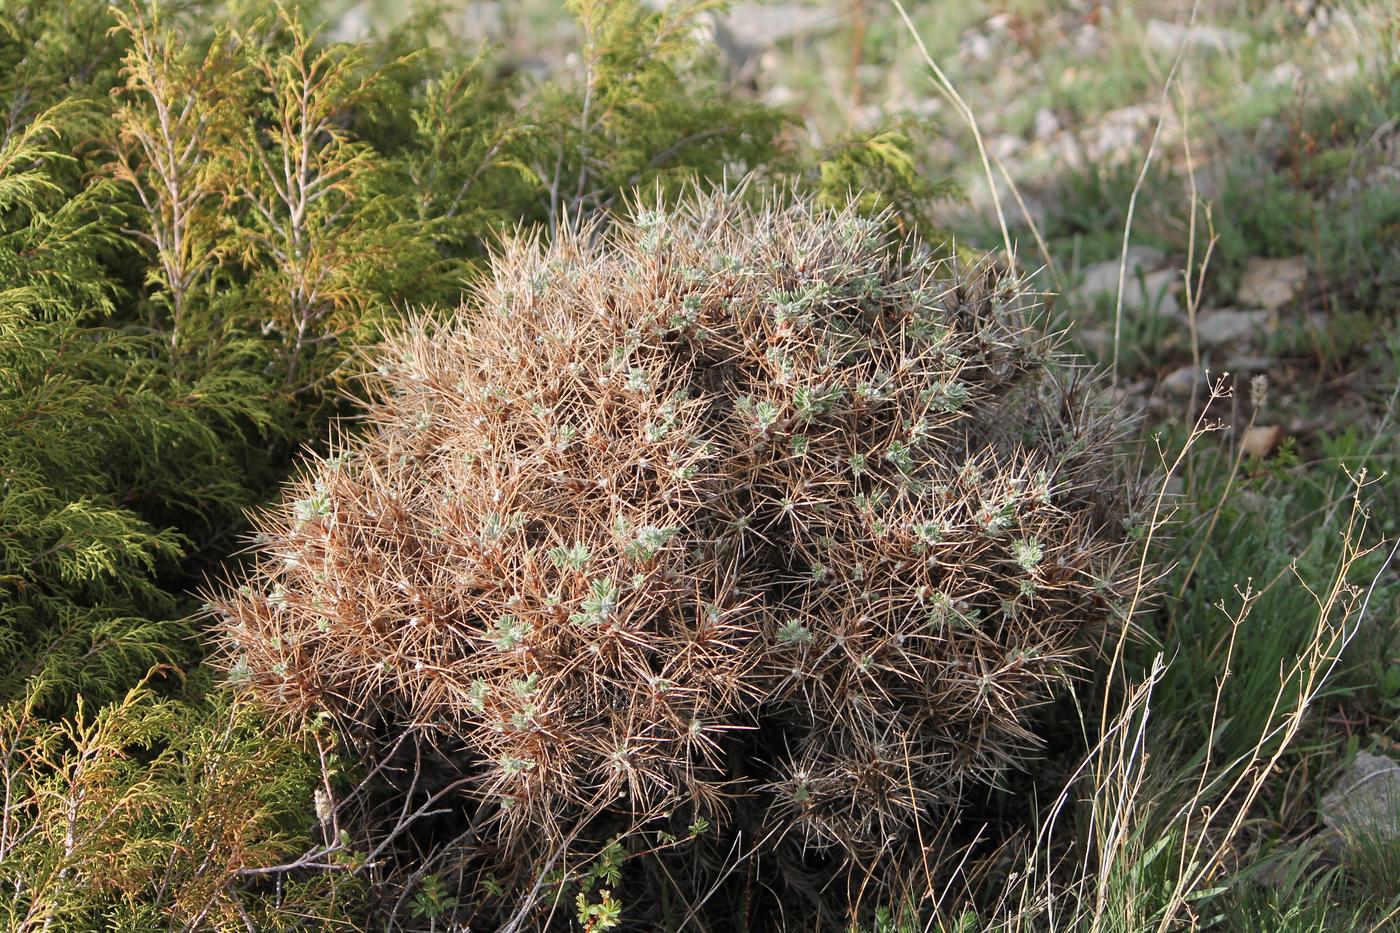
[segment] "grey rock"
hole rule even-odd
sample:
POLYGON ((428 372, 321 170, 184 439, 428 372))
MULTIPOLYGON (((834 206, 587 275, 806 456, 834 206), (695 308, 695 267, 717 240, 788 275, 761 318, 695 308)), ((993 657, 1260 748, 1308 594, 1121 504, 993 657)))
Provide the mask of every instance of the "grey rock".
POLYGON ((718 29, 727 32, 734 40, 750 49, 767 49, 796 38, 833 29, 841 23, 842 15, 838 8, 789 3, 769 4, 747 2, 731 4, 727 13, 716 14, 715 19, 718 29))
POLYGON ((1014 17, 1009 13, 1004 12, 993 15, 986 20, 984 26, 990 32, 996 32, 1001 33, 1007 31, 1014 21, 1014 17))
POLYGON ((968 60, 976 62, 984 62, 990 60, 996 52, 995 44, 989 36, 979 32, 973 32, 964 36, 961 41, 959 51, 961 56, 968 60))
POLYGON ((907 105, 907 110, 912 114, 922 117, 931 117, 942 112, 945 106, 942 99, 931 94, 913 98, 907 105))
POLYGON ((1051 155, 1065 170, 1077 170, 1082 169, 1086 161, 1084 151, 1079 141, 1073 133, 1063 133, 1057 137, 1049 144, 1048 148, 1051 155))
POLYGON ((1356 77, 1360 72, 1360 64, 1354 60, 1341 63, 1323 70, 1323 76, 1326 81, 1333 83, 1343 83, 1356 77))
POLYGON ((1202 312, 1197 318, 1197 332, 1201 345, 1208 347, 1218 347, 1244 344, 1250 342, 1263 334, 1272 316, 1271 312, 1264 310, 1217 309, 1202 312))
POLYGON ((1137 144, 1140 138, 1150 133, 1156 114, 1155 108, 1145 105, 1133 105, 1112 110, 1103 115, 1097 126, 1086 132, 1085 147, 1090 157, 1096 160, 1109 160, 1126 156, 1137 144))
POLYGON ((1341 835, 1348 847, 1353 847, 1361 840, 1363 844, 1392 843, 1400 838, 1400 763, 1386 756, 1359 750, 1354 763, 1321 802, 1320 811, 1324 824, 1341 835))
POLYGON ((1249 37, 1241 31, 1222 27, 1203 25, 1190 26, 1152 18, 1146 25, 1145 38, 1149 46, 1161 52, 1173 53, 1184 44, 1188 49, 1219 53, 1236 51, 1248 43, 1249 37))
POLYGON ((1272 87, 1293 87, 1301 83, 1304 77, 1304 72, 1299 66, 1291 62, 1282 62, 1271 69, 1266 76, 1266 85, 1272 87))
MULTIPOLYGON (((839 26, 843 15, 835 8, 800 4, 765 4, 748 2, 732 4, 726 12, 710 12, 713 41, 728 59, 731 76, 738 80, 751 80, 758 69, 762 53, 788 41, 824 32, 839 26)), ((670 0, 648 0, 654 6, 665 6, 670 0)))
POLYGON ((1262 373, 1266 374, 1276 367, 1277 363, 1276 359, 1264 356, 1245 354, 1238 354, 1227 357, 1224 364, 1224 370, 1238 377, 1262 373))
POLYGON ((797 93, 787 84, 777 83, 770 87, 763 95, 764 102, 770 106, 780 108, 788 106, 798 99, 797 93))
POLYGON ((1235 299, 1240 305, 1273 311, 1291 302, 1301 290, 1307 276, 1306 266, 1302 256, 1280 259, 1254 257, 1247 261, 1235 299))
POLYGON ((1074 33, 1073 44, 1076 52, 1084 56, 1095 56, 1101 52, 1103 43, 1098 26, 1091 23, 1082 26, 1074 33))
POLYGON ((1319 4, 1314 11, 1305 28, 1305 32, 1308 37, 1314 38, 1329 30, 1332 26, 1331 18, 1331 11, 1324 5, 1319 4))
POLYGON ((455 34, 464 38, 479 40, 500 37, 504 30, 504 19, 501 3, 497 0, 477 0, 461 7, 449 21, 455 34))
POLYGON ((371 11, 368 2, 361 2, 350 7, 330 22, 325 33, 326 40, 333 43, 345 42, 350 43, 363 42, 370 34, 374 25, 371 11))
MULTIPOLYGON (((1079 290, 1090 293, 1116 293, 1120 262, 1119 258, 1115 258, 1092 264, 1081 271, 1079 290)), ((1148 273, 1158 271, 1165 266, 1166 258, 1164 252, 1153 247, 1133 245, 1128 248, 1126 262, 1126 275, 1133 278, 1138 272, 1148 273)))
POLYGON ((1201 372, 1195 366, 1187 365, 1173 371, 1160 380, 1159 386, 1162 391, 1169 394, 1184 397, 1189 395, 1194 387, 1206 388, 1201 372))
POLYGON ((1026 145, 1020 137, 1009 134, 993 136, 987 143, 988 151, 996 158, 1006 162, 1015 157, 1026 145))
POLYGON ((1033 134, 1035 139, 1042 141, 1048 141, 1057 135, 1061 129, 1061 122, 1052 110, 1048 108, 1042 108, 1034 115, 1033 134))
POLYGON ((1164 269, 1140 277, 1134 276, 1130 282, 1125 282, 1123 299, 1125 307, 1129 307, 1150 310, 1165 316, 1178 316, 1183 312, 1177 295, 1183 284, 1181 276, 1176 270, 1164 269))
MULTIPOLYGON (((1181 310, 1177 294, 1182 284, 1177 271, 1163 268, 1165 257, 1161 251, 1146 247, 1131 247, 1128 252, 1123 284, 1123 304, 1127 308, 1152 310, 1165 315, 1178 315, 1181 310)), ((1070 298, 1084 304, 1093 304, 1100 294, 1116 298, 1118 290, 1120 260, 1106 260, 1083 269, 1081 284, 1073 290, 1070 298)))

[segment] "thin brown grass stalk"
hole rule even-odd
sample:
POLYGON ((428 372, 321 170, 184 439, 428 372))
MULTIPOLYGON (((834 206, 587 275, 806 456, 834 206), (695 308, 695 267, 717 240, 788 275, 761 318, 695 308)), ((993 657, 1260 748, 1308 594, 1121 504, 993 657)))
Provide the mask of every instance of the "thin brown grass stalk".
POLYGON ((972 132, 994 207, 1003 241, 1006 259, 1011 269, 1015 271, 1015 252, 1013 248, 995 177, 975 113, 929 52, 920 34, 910 18, 901 0, 891 0, 906 28, 918 47, 925 62, 935 77, 935 85, 956 110, 972 132))
POLYGON ((1257 375, 1251 385, 1251 403, 1250 414, 1243 433, 1236 441, 1235 454, 1224 486, 1214 506, 1193 558, 1184 575, 1176 595, 1179 599, 1186 591, 1204 554, 1239 474, 1246 451, 1244 439, 1255 424, 1259 412, 1265 403, 1267 394, 1267 377, 1257 375))
POLYGON ((1368 613, 1377 584, 1394 559, 1394 547, 1364 590, 1349 583, 1353 570, 1375 548, 1365 545, 1367 515, 1362 499, 1369 482, 1363 473, 1352 477, 1351 516, 1341 534, 1344 548, 1326 588, 1315 591, 1299 580, 1316 601, 1316 623, 1308 643, 1280 671, 1280 683, 1263 730, 1248 752, 1226 762, 1216 760, 1214 738, 1223 716, 1225 688, 1231 677, 1236 636, 1266 589, 1243 586, 1238 607, 1231 613, 1220 677, 1210 713, 1209 744, 1186 797, 1177 798, 1173 787, 1149 787, 1147 766, 1154 758, 1149 742, 1152 693, 1170 664, 1160 653, 1140 682, 1128 687, 1094 747, 1050 809, 1012 891, 1003 896, 1001 930, 1154 928, 1162 932, 1190 922, 1194 905, 1222 870, 1254 807, 1335 670, 1342 652, 1368 613), (1135 891, 1123 892, 1116 886, 1131 877, 1133 860, 1144 856, 1146 841, 1179 835, 1181 845, 1170 887, 1162 903, 1146 905, 1150 913, 1132 914, 1135 891), (1090 846, 1067 881, 1058 881, 1066 866, 1051 860, 1050 843, 1058 834, 1057 824, 1074 797, 1074 788, 1087 778, 1090 804, 1090 846), (1159 835, 1144 841, 1141 832, 1155 826, 1159 835))
POLYGON ((1067 284, 1039 228, 1020 191, 1000 158, 995 158, 996 166, 1005 181, 1026 223, 1032 234, 1049 271, 1056 291, 1060 294, 1066 294, 1067 284))
POLYGON ((1164 81, 1159 101, 1159 110, 1153 133, 1130 195, 1122 238, 1115 305, 1111 379, 1114 386, 1118 384, 1123 301, 1126 282, 1128 254, 1132 227, 1136 212, 1137 200, 1156 152, 1175 79, 1188 47, 1190 29, 1194 28, 1199 7, 1199 0, 1194 0, 1187 25, 1188 34, 1183 36, 1176 49, 1171 67, 1164 81))
MULTIPOLYGON (((1146 808, 1146 745, 1153 693, 1169 665, 1160 653, 1142 679, 1115 689, 1131 630, 1124 629, 1109 652, 1105 693, 1090 750, 1050 804, 1011 886, 999 896, 995 930, 1098 929, 1108 915, 1114 868, 1130 856, 1135 832, 1146 808), (1062 821, 1086 784, 1089 807, 1088 845, 1073 866, 1055 858, 1052 853, 1062 821)), ((1201 412, 1180 451, 1168 462, 1160 449, 1163 468, 1147 519, 1131 593, 1122 617, 1132 619, 1152 588, 1155 544, 1175 513, 1168 494, 1171 478, 1179 474, 1193 447, 1220 427, 1209 418, 1210 404, 1201 412)), ((1212 385, 1212 402, 1228 397, 1229 388, 1222 380, 1212 385)))
MULTIPOLYGON (((1165 931, 1186 907, 1187 900, 1220 866, 1281 759, 1291 745, 1365 615, 1376 583, 1389 567, 1394 549, 1364 592, 1350 582, 1353 568, 1375 549, 1365 542, 1368 516, 1361 497, 1368 483, 1364 471, 1353 477, 1352 508, 1342 535, 1343 550, 1327 588, 1316 592, 1299 576, 1298 583, 1312 595, 1317 608, 1316 624, 1310 638, 1297 657, 1280 672, 1280 688, 1269 711, 1269 725, 1251 750, 1222 769, 1222 775, 1236 775, 1220 794, 1203 782, 1177 812, 1192 843, 1182 854, 1176 880, 1157 930, 1165 931), (1193 815, 1202 814, 1201 827, 1191 835, 1193 815), (1229 815, 1221 826, 1220 816, 1229 815)), ((1241 606, 1232 619, 1232 631, 1237 631, 1259 597, 1247 588, 1241 592, 1241 606)), ((1212 722, 1222 714, 1219 690, 1212 713, 1212 722)), ((1230 676, 1228 657, 1221 684, 1230 676)))
MULTIPOLYGON (((1191 143, 1190 104, 1184 91, 1181 96, 1182 141, 1189 187, 1189 218, 1186 261, 1183 273, 1183 280, 1193 372, 1199 374, 1202 370, 1198 322, 1206 276, 1219 237, 1214 228, 1209 204, 1204 204, 1200 197, 1196 175, 1196 166, 1191 143), (1206 243, 1199 263, 1197 263, 1198 237, 1198 215, 1202 210, 1205 214, 1206 232, 1206 243)), ((1193 379, 1187 412, 1194 413, 1199 399, 1200 380, 1193 379)), ((1193 489, 1188 463, 1187 488, 1193 489)))

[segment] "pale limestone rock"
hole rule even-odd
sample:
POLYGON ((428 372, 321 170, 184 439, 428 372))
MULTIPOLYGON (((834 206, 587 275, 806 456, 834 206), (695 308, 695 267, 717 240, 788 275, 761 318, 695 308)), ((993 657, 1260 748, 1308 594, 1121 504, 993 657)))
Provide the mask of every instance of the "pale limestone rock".
POLYGON ((1231 347, 1251 342, 1264 334, 1273 314, 1266 310, 1251 310, 1219 309, 1204 311, 1197 318, 1197 333, 1201 345, 1207 347, 1231 347))
POLYGON ((1248 36, 1241 31, 1217 26, 1201 25, 1190 26, 1158 19, 1150 19, 1146 25, 1145 36, 1148 45, 1160 52, 1173 54, 1184 44, 1188 51, 1195 50, 1218 53, 1232 52, 1243 48, 1248 42, 1248 36))
POLYGON ((1247 263, 1236 296, 1237 303, 1243 306, 1273 311, 1291 302, 1300 293, 1308 273, 1302 256, 1279 259, 1253 257, 1247 263))

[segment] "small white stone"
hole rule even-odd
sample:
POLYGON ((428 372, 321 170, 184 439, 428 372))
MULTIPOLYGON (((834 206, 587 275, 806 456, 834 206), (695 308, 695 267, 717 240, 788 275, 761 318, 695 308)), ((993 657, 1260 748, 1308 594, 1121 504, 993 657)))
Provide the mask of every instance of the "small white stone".
POLYGON ((1248 35, 1240 31, 1222 27, 1203 25, 1190 26, 1152 18, 1147 24, 1145 34, 1146 42, 1158 51, 1173 54, 1184 44, 1188 49, 1219 53, 1236 51, 1248 43, 1248 35))
POLYGON ((1036 112, 1034 119, 1034 138, 1043 141, 1048 141, 1059 133, 1061 129, 1061 124, 1058 118, 1050 108, 1042 108, 1036 112))
POLYGON ((1190 394, 1193 388, 1198 385, 1204 389, 1204 383, 1198 369, 1190 364, 1173 371, 1160 381, 1160 388, 1167 393, 1179 396, 1186 396, 1190 394))
POLYGON ((1347 847, 1356 846, 1360 855, 1368 846, 1400 840, 1400 770, 1400 764, 1387 756, 1358 751, 1352 766, 1329 793, 1323 798, 1319 807, 1324 823, 1342 836, 1347 847))
POLYGON ((1121 264, 1123 268, 1123 307, 1151 310, 1163 315, 1178 315, 1181 310, 1177 295, 1182 286, 1181 277, 1176 270, 1164 268, 1165 256, 1161 251, 1146 247, 1130 247, 1125 265, 1118 259, 1105 260, 1085 268, 1081 274, 1081 284, 1072 290, 1069 296, 1071 300, 1084 305, 1093 304, 1099 295, 1117 299, 1121 264))
POLYGON ((1203 346, 1214 347, 1242 344, 1263 335, 1272 315, 1268 310, 1248 310, 1220 309, 1202 312, 1197 321, 1198 339, 1203 346))
POLYGON ((1303 257, 1297 256, 1282 259, 1252 258, 1247 262, 1236 296, 1237 302, 1243 306, 1260 308, 1271 311, 1290 303, 1300 293, 1307 276, 1307 270, 1303 257))
POLYGON ((973 32, 963 37, 959 50, 961 57, 974 62, 982 62, 989 61, 995 53, 994 43, 989 37, 981 33, 973 32))

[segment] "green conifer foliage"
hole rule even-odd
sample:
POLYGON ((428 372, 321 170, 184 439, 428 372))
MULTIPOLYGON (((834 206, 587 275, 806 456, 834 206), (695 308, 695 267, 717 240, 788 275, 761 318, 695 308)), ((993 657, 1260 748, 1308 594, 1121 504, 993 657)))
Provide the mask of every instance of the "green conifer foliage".
POLYGON ((209 704, 162 697, 144 683, 149 668, 190 661, 191 646, 184 599, 169 581, 196 533, 221 512, 235 514, 253 498, 228 443, 243 425, 267 421, 257 376, 231 373, 188 381, 177 376, 165 333, 119 324, 123 294, 103 265, 122 241, 116 182, 98 177, 72 192, 61 181, 74 159, 62 150, 92 115, 85 102, 55 105, 12 133, 0 150, 0 383, 0 780, 0 918, 8 930, 84 929, 233 928, 244 911, 264 909, 255 891, 244 908, 238 900, 239 870, 290 849, 284 834, 300 824, 312 774, 295 742, 265 737, 255 716, 216 695, 209 704))
POLYGON ((668 5, 658 12, 642 16, 636 4, 594 0, 569 0, 584 33, 582 86, 564 87, 543 96, 539 122, 544 131, 538 138, 545 145, 534 152, 535 173, 546 183, 551 221, 563 211, 573 215, 601 206, 617 207, 620 195, 637 186, 651 191, 659 183, 674 196, 680 192, 683 182, 698 177, 717 181, 726 174, 759 167, 773 157, 774 114, 764 107, 738 102, 692 76, 705 63, 695 61, 693 33, 699 12, 718 5, 712 2, 668 5))
POLYGON ((238 37, 248 63, 245 75, 255 89, 247 125, 235 145, 231 196, 241 201, 235 237, 251 275, 248 290, 257 298, 262 327, 278 337, 288 385, 312 385, 345 357, 343 350, 322 368, 312 362, 328 344, 348 348, 368 337, 431 256, 431 242, 420 234, 418 217, 384 191, 383 157, 343 127, 350 114, 372 94, 383 71, 369 66, 362 50, 342 45, 319 48, 303 25, 282 9, 269 24, 258 24, 238 37))
POLYGON ((152 259, 145 284, 151 289, 153 303, 163 314, 151 323, 169 330, 172 349, 178 354, 216 341, 217 335, 197 332, 207 321, 200 311, 206 306, 225 252, 220 217, 226 186, 221 162, 213 152, 230 137, 233 108, 226 102, 227 89, 243 80, 226 34, 216 35, 202 57, 162 22, 158 8, 147 13, 137 4, 128 9, 114 8, 116 31, 130 42, 123 63, 115 120, 118 130, 114 157, 107 168, 128 187, 140 205, 143 224, 131 232, 146 244, 152 259))
POLYGON ((198 703, 165 698, 141 683, 114 702, 90 709, 80 701, 73 716, 47 722, 16 706, 0 707, 0 779, 6 788, 0 836, 0 928, 17 933, 53 929, 143 931, 168 930, 326 929, 340 913, 336 902, 352 892, 333 872, 275 887, 259 884, 246 866, 276 865, 302 846, 316 819, 311 803, 317 778, 296 737, 269 736, 255 711, 220 694, 198 703))
POLYGON ((0 103, 0 123, 7 138, 24 127, 38 115, 61 101, 99 101, 115 83, 118 64, 117 43, 107 32, 112 24, 106 13, 107 0, 0 0, 0 103))
POLYGON ((157 582, 187 544, 187 536, 154 516, 197 515, 241 507, 251 501, 225 448, 220 428, 266 418, 255 397, 242 394, 255 378, 225 379, 222 392, 176 378, 161 356, 162 338, 133 328, 104 326, 115 312, 120 293, 101 265, 119 240, 112 183, 98 180, 69 195, 54 171, 71 160, 60 151, 67 120, 82 118, 81 108, 58 106, 13 134, 0 153, 0 352, 0 622, 0 696, 42 702, 67 699, 79 691, 101 700, 123 691, 151 665, 184 654, 185 628, 175 622, 177 599, 157 582))

